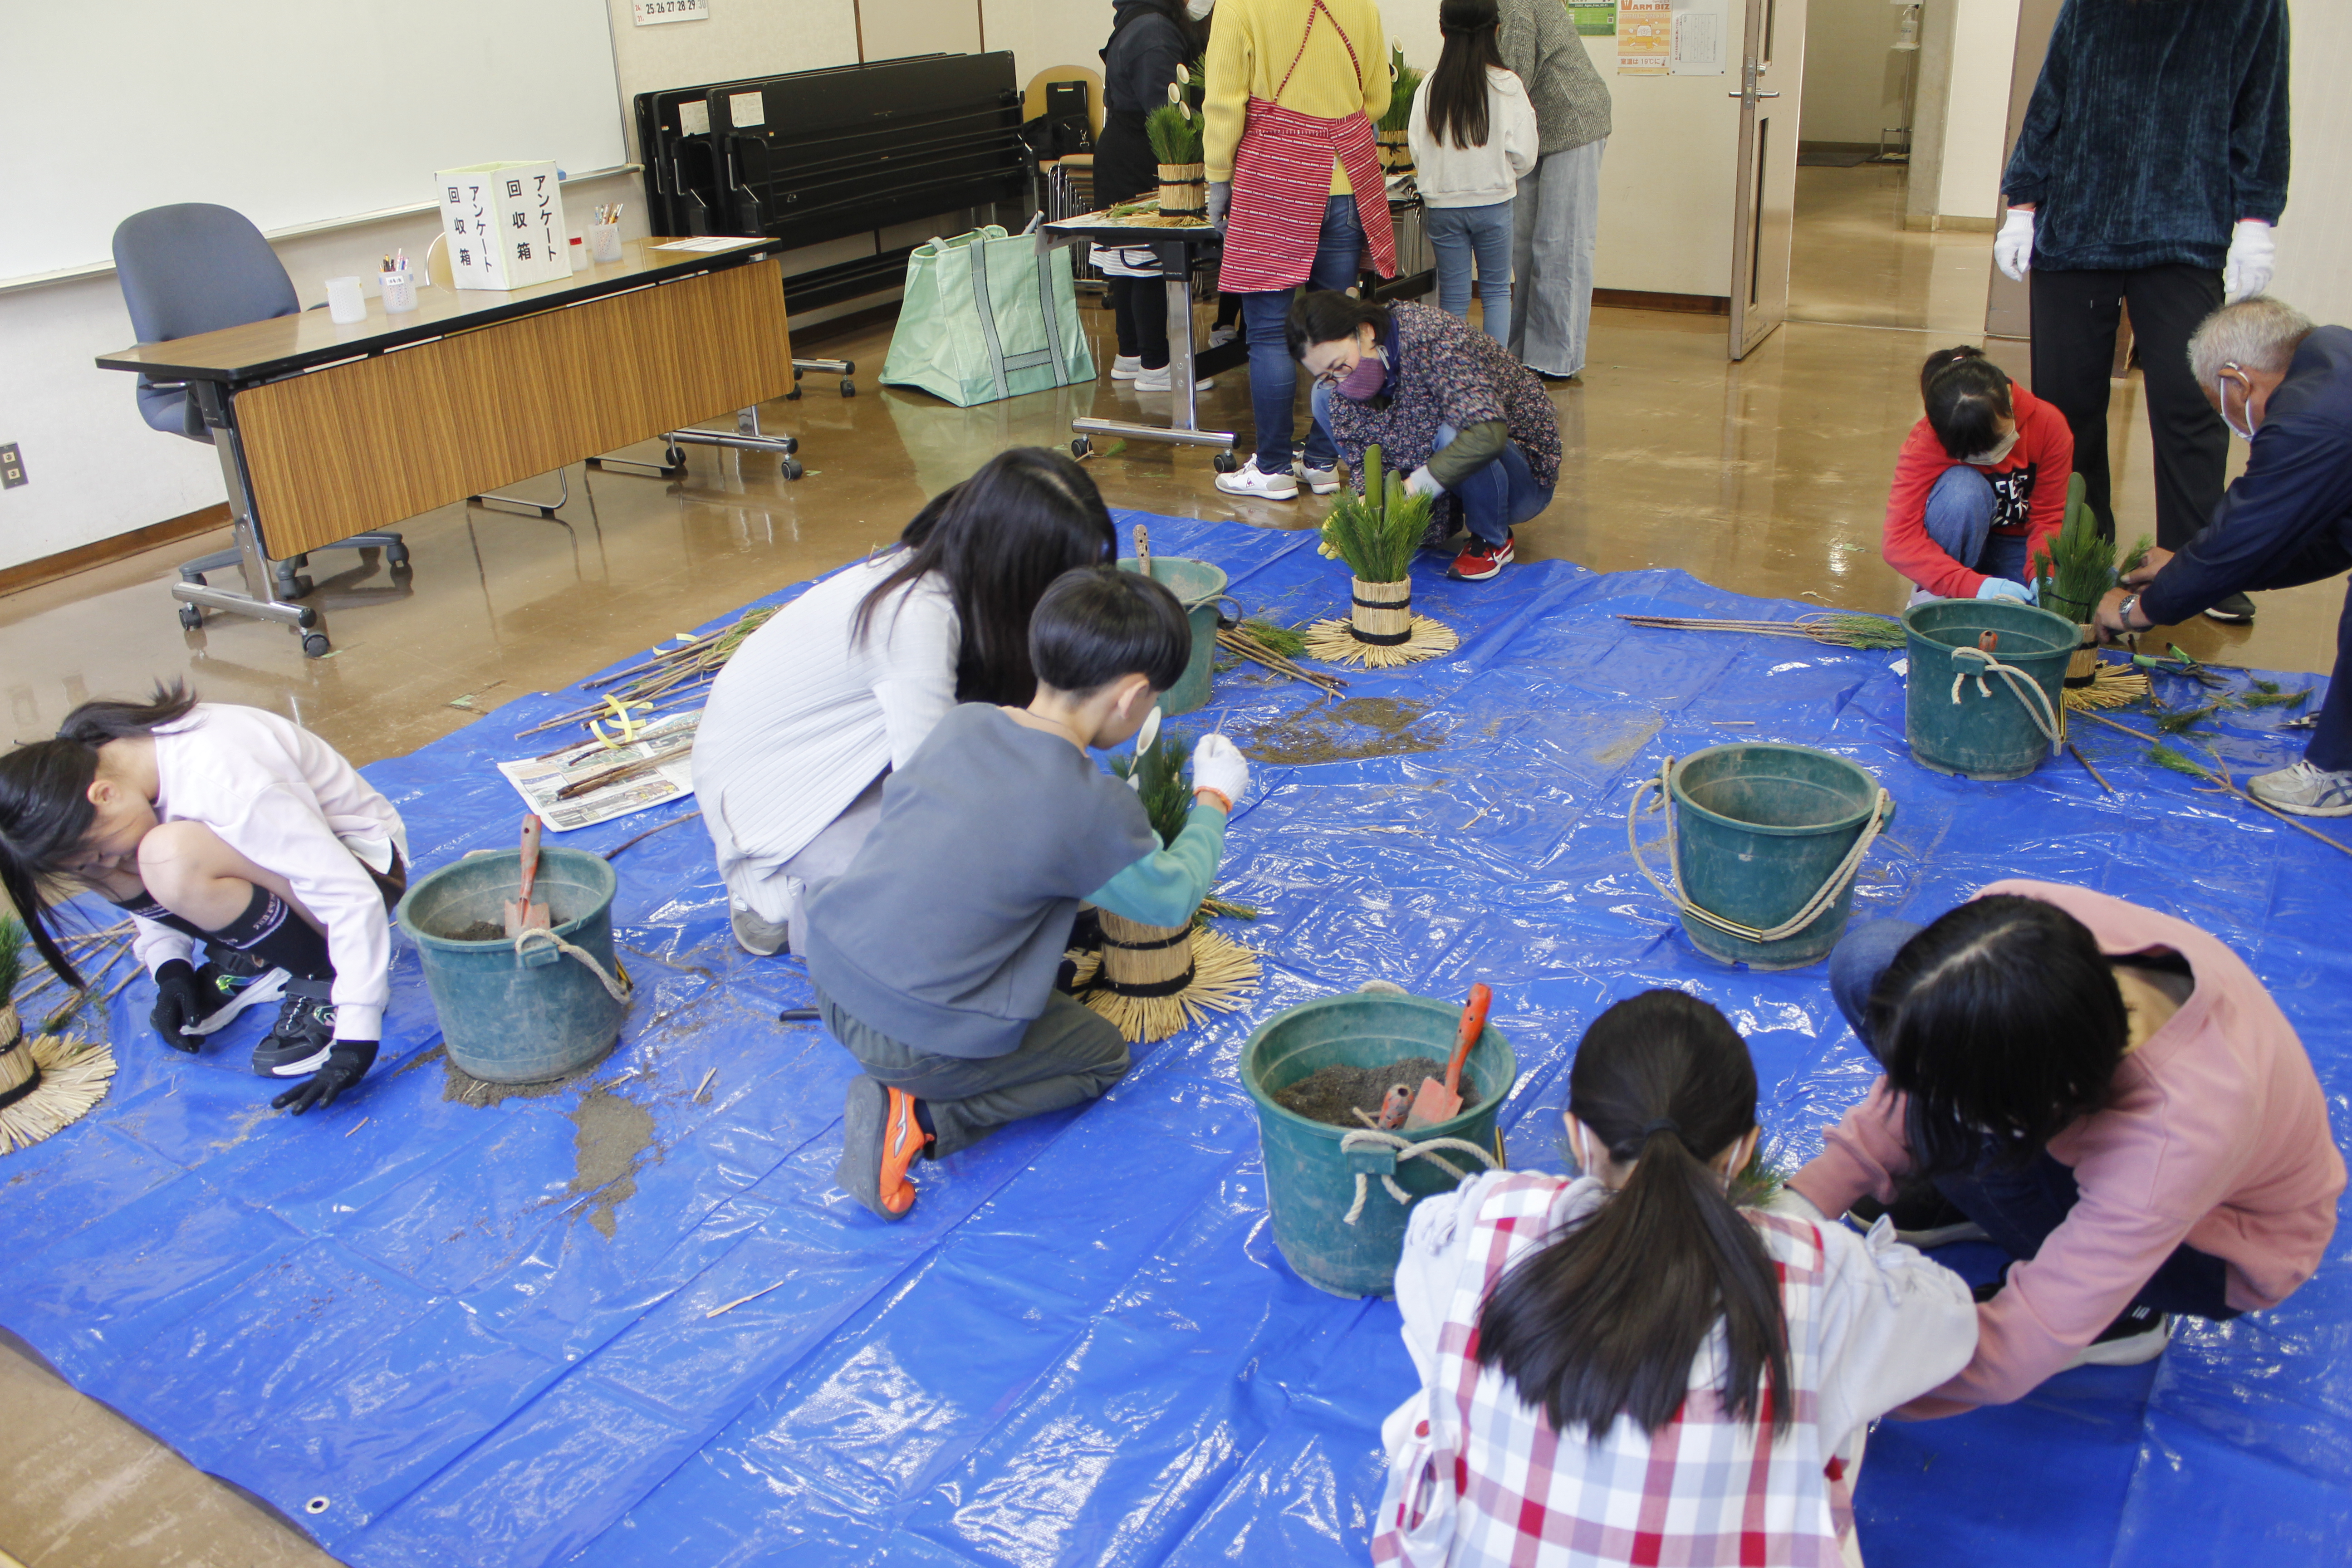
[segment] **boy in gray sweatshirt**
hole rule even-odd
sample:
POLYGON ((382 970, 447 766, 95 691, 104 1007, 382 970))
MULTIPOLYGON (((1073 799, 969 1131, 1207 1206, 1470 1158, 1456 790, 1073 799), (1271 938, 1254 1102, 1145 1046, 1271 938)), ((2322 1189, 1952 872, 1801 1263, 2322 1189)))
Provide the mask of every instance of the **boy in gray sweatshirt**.
POLYGON ((809 894, 806 958, 824 1024, 866 1070, 848 1087, 838 1181, 882 1219, 903 1219, 917 1195, 907 1173, 919 1157, 950 1154, 1001 1124, 1096 1099, 1127 1072, 1130 1056, 1118 1029, 1054 984, 1081 900, 1150 925, 1186 922, 1214 880, 1229 810, 1247 786, 1247 763, 1222 735, 1205 736, 1193 751, 1195 807, 1185 828, 1163 848, 1131 788, 1100 770, 1087 750, 1125 743, 1186 668, 1192 636, 1182 606, 1160 583, 1107 565, 1068 571, 1050 586, 1032 615, 1029 646, 1038 689, 1026 710, 971 703, 954 709, 885 784, 879 823, 845 873, 809 894))

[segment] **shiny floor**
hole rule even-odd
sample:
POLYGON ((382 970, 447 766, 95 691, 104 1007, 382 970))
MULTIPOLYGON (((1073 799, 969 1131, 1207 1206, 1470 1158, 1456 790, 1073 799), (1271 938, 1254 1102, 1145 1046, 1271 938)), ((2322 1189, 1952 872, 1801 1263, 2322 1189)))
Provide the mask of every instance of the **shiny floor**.
MULTIPOLYGON (((395 585, 377 562, 341 552, 313 557, 334 652, 307 660, 289 629, 226 616, 184 634, 165 589, 177 562, 216 546, 193 541, 0 599, 0 653, 13 738, 47 735, 74 702, 184 676, 205 697, 287 710, 361 763, 412 750, 528 691, 547 689, 888 542, 922 501, 1005 446, 1065 442, 1077 415, 1165 420, 1169 398, 1104 382, 965 411, 877 384, 890 330, 887 322, 803 334, 794 347, 858 362, 856 398, 813 375, 803 397, 762 410, 768 426, 799 437, 806 477, 785 483, 772 461, 698 448, 677 482, 572 468, 570 500, 555 521, 460 505, 409 521, 414 579, 395 585)), ((1929 348, 1981 338, 1990 237, 1904 231, 1900 167, 1801 168, 1790 320, 1743 363, 1727 362, 1722 318, 1598 310, 1585 375, 1555 387, 1567 458, 1555 505, 1519 535, 1525 559, 1568 557, 1601 571, 1671 566, 1738 591, 1878 611, 1900 607, 1906 588, 1877 556, 1886 483, 1895 448, 1917 416, 1916 367, 1929 348)), ((0 1551, 28 1564, 105 1568, 326 1563, 291 1527, 207 1479, 0 1341, 0 1551)), ((1246 501, 1217 493, 1204 453, 1138 442, 1087 464, 1112 505, 1290 529, 1314 526, 1328 503, 1246 501)), ((2303 671, 2328 668, 2340 596, 2327 584, 2265 596, 2251 627, 2199 623, 2170 634, 2200 658, 2303 671)), ((2149 458, 2136 377, 2116 385, 2111 435, 2125 535, 2153 531, 2149 458)), ((1247 385, 1235 374, 1202 397, 1203 426, 1247 426, 1247 385)), ((1108 363, 1108 317, 1088 311, 1100 362, 1108 363)), ((2007 342, 1992 352, 2022 376, 2025 344, 2007 342)), ((554 496, 553 474, 517 489, 554 496)))

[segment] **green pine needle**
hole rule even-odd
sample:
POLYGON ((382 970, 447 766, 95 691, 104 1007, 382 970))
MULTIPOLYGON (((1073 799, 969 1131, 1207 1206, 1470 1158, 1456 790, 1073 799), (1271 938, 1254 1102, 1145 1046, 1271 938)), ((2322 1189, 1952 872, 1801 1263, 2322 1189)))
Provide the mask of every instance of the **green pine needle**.
POLYGON ((1345 561, 1358 579, 1367 583, 1391 583, 1406 579, 1427 529, 1432 507, 1431 497, 1405 494, 1402 476, 1385 472, 1381 448, 1369 445, 1364 451, 1360 479, 1365 490, 1361 496, 1344 495, 1328 515, 1321 530, 1324 552, 1345 561))
POLYGON ((2173 748, 2159 743, 2150 748, 2148 755, 2150 761, 2171 771, 2203 780, 2210 780, 2211 774, 2206 767, 2186 754, 2173 748))
POLYGON ((1200 114, 1176 103, 1164 103, 1152 110, 1146 118, 1145 132, 1158 162, 1164 164, 1185 165, 1202 163, 1203 155, 1203 121, 1200 114))
POLYGON ((1836 640, 1851 647, 1891 649, 1906 647, 1907 635, 1900 622, 1888 617, 1864 614, 1842 613, 1823 617, 1823 624, 1835 634, 1836 640))
POLYGON ((2145 534, 2139 536, 2118 567, 2119 574, 2127 574, 2138 569, 2143 563, 2155 543, 2153 536, 2145 534))
POLYGON ((1199 911, 1199 918, 1204 919, 1210 917, 1231 919, 1254 922, 1259 916, 1258 908, 1212 896, 1204 900, 1199 911))
POLYGON ((1378 130, 1396 132, 1409 129, 1414 96, 1424 79, 1424 72, 1405 64, 1402 48, 1396 47, 1392 51, 1392 80, 1390 105, 1378 123, 1378 130))
POLYGON ((2274 682, 2256 681, 2256 686, 2264 689, 2242 695, 2240 700, 2244 707, 2256 709, 2299 706, 2308 699, 2311 693, 2308 689, 2291 692, 2278 691, 2274 682))
POLYGON ((2152 715, 2160 732, 2174 734, 2188 732, 2199 721, 2208 718, 2219 710, 2220 703, 2212 703, 2197 709, 2174 712, 2157 712, 2152 715))
POLYGON ((1112 769, 1122 779, 1131 778, 1140 768, 1141 784, 1138 793, 1150 826, 1164 845, 1171 843, 1185 826, 1192 803, 1192 790, 1184 773, 1192 748, 1192 739, 1163 728, 1153 745, 1137 757, 1113 759, 1112 769))
POLYGON ((2082 479, 2076 474, 2070 482, 2064 521, 2053 540, 2036 542, 2032 558, 2040 605, 2079 625, 2089 622, 2093 609, 2116 580, 2114 542, 2100 534, 2095 515, 2084 501, 2082 479))
POLYGON ((1271 651, 1286 658, 1295 658, 1304 654, 1306 643, 1305 636, 1295 628, 1280 626, 1265 619, 1253 617, 1243 621, 1239 629, 1271 651))
POLYGON ((1748 1163, 1731 1180, 1727 1194, 1735 1207, 1758 1209, 1768 1207, 1784 1188, 1787 1173, 1764 1159, 1759 1142, 1748 1163))
POLYGON ((0 1006, 5 1006, 13 995, 22 976, 26 932, 22 923, 15 915, 0 913, 0 1006))

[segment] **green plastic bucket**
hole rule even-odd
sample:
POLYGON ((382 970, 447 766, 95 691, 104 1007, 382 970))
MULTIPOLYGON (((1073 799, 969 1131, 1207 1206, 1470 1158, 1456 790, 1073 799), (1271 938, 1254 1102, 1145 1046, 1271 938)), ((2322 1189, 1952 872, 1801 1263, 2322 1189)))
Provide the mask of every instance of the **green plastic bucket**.
MULTIPOLYGON (((1150 576, 1171 589, 1186 609, 1192 636, 1192 647, 1184 677, 1162 697, 1159 706, 1164 716, 1178 716, 1202 708, 1209 700, 1218 616, 1215 601, 1224 594, 1228 580, 1225 572, 1211 563, 1194 559, 1153 554, 1150 576)), ((1138 571, 1137 558, 1128 556, 1118 563, 1123 571, 1138 571)))
MULTIPOLYGON (((517 894, 520 872, 519 851, 469 857, 419 879, 399 902, 396 920, 416 946, 450 1060, 474 1078, 500 1084, 528 1084, 560 1078, 593 1063, 614 1044, 626 1005, 585 963, 543 938, 529 939, 519 954, 513 939, 462 940, 451 934, 484 921, 502 927, 504 905, 517 894)), ((629 985, 615 963, 610 911, 617 878, 604 858, 580 850, 542 847, 533 897, 549 907, 552 934, 593 957, 626 991, 629 985)))
MULTIPOLYGON (((1311 1121, 1280 1106, 1271 1096, 1328 1065, 1381 1066, 1414 1055, 1445 1061, 1459 1028, 1461 1005, 1424 996, 1360 993, 1317 999, 1282 1011, 1259 1026, 1243 1048, 1240 1074, 1259 1111, 1266 1194, 1276 1245, 1296 1273, 1317 1288, 1343 1297, 1391 1296, 1412 1200, 1454 1188, 1459 1181, 1423 1155, 1400 1159, 1396 1149, 1369 1136, 1344 1149, 1352 1130, 1311 1121), (1381 1179, 1385 1175, 1409 1196, 1399 1203, 1381 1179)), ((1461 1086, 1465 1111, 1433 1128, 1393 1134, 1413 1144, 1442 1137, 1460 1140, 1491 1154, 1496 1151, 1496 1116, 1516 1079, 1516 1060, 1504 1035, 1490 1023, 1465 1058, 1461 1086)), ((1478 1157, 1458 1147, 1431 1151, 1472 1174, 1487 1167, 1478 1157)))
POLYGON ((2081 640, 2080 629, 2061 616, 2016 600, 1934 600, 1907 609, 1902 617, 1908 637, 1906 729, 1913 757, 1929 769, 1978 780, 1997 781, 2025 777, 2053 747, 2043 724, 2052 722, 2063 737, 2063 695, 2067 667, 2081 640), (1999 634, 1992 658, 2021 673, 2014 679, 1989 671, 1976 653, 1980 635, 1988 630, 1999 634), (2023 686, 2038 686, 2049 703, 2047 714, 2023 686))
POLYGON ((1832 948, 1850 916, 1853 881, 1868 843, 1893 816, 1894 803, 1869 773, 1845 758, 1791 744, 1744 742, 1709 748, 1667 763, 1635 792, 1628 812, 1628 839, 1642 874, 1676 906, 1693 945, 1711 957, 1759 969, 1791 969, 1816 963, 1832 948), (1672 881, 1661 881, 1643 860, 1636 827, 1643 801, 1662 784, 1669 805, 1672 881), (1718 921, 1763 935, 1725 931, 1718 921))

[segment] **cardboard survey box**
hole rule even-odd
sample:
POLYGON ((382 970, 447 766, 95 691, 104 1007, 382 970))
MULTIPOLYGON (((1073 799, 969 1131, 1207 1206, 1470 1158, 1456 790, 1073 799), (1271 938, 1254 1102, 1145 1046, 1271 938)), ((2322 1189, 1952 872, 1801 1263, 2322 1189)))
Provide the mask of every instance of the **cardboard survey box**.
POLYGON ((556 166, 552 162, 509 162, 486 163, 442 171, 436 175, 454 282, 457 289, 508 290, 570 277, 569 241, 556 166))

